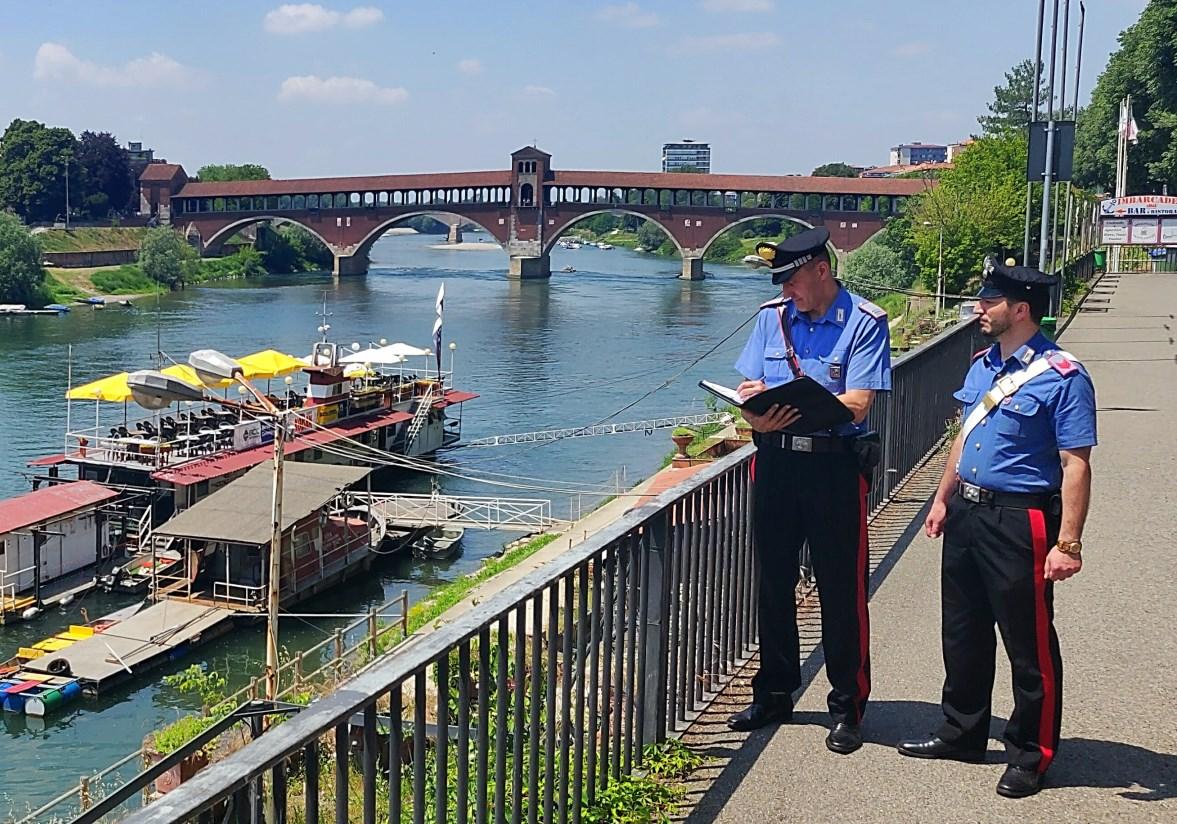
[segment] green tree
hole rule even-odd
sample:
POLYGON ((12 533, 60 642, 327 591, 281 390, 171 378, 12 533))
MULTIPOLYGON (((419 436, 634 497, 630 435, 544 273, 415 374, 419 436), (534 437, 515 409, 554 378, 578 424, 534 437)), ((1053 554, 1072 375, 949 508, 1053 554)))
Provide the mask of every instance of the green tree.
MULTIPOLYGON (((0 208, 9 207, 29 222, 46 222, 65 212, 65 189, 66 165, 77 155, 77 143, 72 132, 64 128, 49 128, 40 122, 15 119, 0 137, 0 208)), ((77 174, 75 165, 70 174, 77 174)))
POLYGON ((84 188, 84 196, 81 200, 87 212, 94 218, 105 217, 110 209, 123 211, 130 203, 134 188, 127 152, 110 133, 102 132, 83 131, 79 138, 76 158, 84 188))
POLYGON ((1171 0, 1152 0, 1136 23, 1120 34, 1120 48, 1113 54, 1093 89, 1090 104, 1079 119, 1075 158, 1075 182, 1096 192, 1114 189, 1117 135, 1120 101, 1128 94, 1132 95, 1133 113, 1139 129, 1138 142, 1128 150, 1128 193, 1160 192, 1166 183, 1171 191, 1177 191, 1177 71, 1174 66, 1177 38, 1177 4, 1171 0))
POLYGON ((41 265, 41 247, 35 236, 31 235, 18 218, 11 214, 0 212, 0 301, 25 304, 41 302, 45 273, 41 265))
POLYGON ((915 270, 905 264, 902 256, 895 251, 886 243, 876 239, 869 242, 845 256, 839 270, 839 276, 848 282, 855 291, 870 297, 874 297, 892 291, 910 288, 915 278, 915 270), (867 286, 863 284, 874 284, 878 286, 867 286))
POLYGON ((915 249, 915 260, 924 285, 935 290, 940 252, 940 237, 943 232, 943 263, 946 291, 960 293, 978 279, 984 258, 988 253, 1004 257, 1021 249, 1024 225, 1027 136, 1023 133, 1011 132, 979 139, 959 155, 953 169, 943 172, 938 185, 913 198, 908 207, 911 228, 909 234, 915 249))
POLYGON ((637 241, 640 246, 651 252, 660 251, 665 246, 674 249, 673 244, 666 232, 654 222, 647 221, 637 230, 637 241))
MULTIPOLYGON (((985 136, 999 135, 1009 131, 1024 131, 1033 120, 1033 98, 1035 73, 1033 60, 1027 59, 1015 65, 1010 71, 1005 73, 1005 84, 994 87, 994 101, 988 104, 989 114, 977 117, 985 136)), ((1039 105, 1047 96, 1047 88, 1044 81, 1040 81, 1039 105)))
POLYGON ((181 288, 185 282, 192 279, 199 264, 199 255, 176 231, 168 227, 159 227, 146 231, 140 246, 139 265, 146 276, 173 289, 181 288))
POLYGON ((815 168, 811 175, 815 177, 834 177, 855 178, 859 176, 858 170, 848 164, 840 162, 826 163, 815 168))
POLYGON ((270 172, 264 166, 248 163, 246 164, 209 164, 200 168, 197 173, 198 180, 204 182, 219 182, 245 180, 271 180, 270 172))

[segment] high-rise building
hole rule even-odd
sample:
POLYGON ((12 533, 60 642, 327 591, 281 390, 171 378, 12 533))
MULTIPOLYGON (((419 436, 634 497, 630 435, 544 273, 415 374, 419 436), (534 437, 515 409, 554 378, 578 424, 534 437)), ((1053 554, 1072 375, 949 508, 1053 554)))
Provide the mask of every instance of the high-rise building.
POLYGON ((711 151, 709 143, 693 141, 687 138, 679 142, 664 143, 662 147, 662 172, 684 172, 709 173, 711 151))
POLYGON ((890 148, 890 165, 897 166, 917 165, 927 163, 942 163, 948 160, 948 150, 946 146, 937 144, 926 144, 919 142, 909 143, 890 148))

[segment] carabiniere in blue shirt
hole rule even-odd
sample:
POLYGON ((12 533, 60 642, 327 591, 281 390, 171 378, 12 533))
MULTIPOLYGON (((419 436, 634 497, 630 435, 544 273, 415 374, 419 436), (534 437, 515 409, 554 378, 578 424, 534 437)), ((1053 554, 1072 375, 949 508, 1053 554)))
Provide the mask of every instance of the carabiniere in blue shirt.
POLYGON ((1039 332, 1003 362, 1000 345, 996 343, 975 359, 955 397, 963 403, 964 420, 999 377, 1025 368, 1037 358, 1047 357, 1053 367, 1022 385, 1014 394, 1006 398, 968 433, 957 468, 960 479, 994 491, 1029 493, 1059 490, 1062 478, 1059 449, 1077 449, 1096 445, 1096 408, 1093 383, 1083 366, 1073 359, 1059 353, 1057 345, 1039 332))
MULTIPOLYGON (((780 312, 783 308, 802 372, 836 395, 852 389, 891 390, 891 374, 889 332, 886 313, 879 307, 841 287, 831 306, 821 317, 813 320, 798 311, 791 300, 778 298, 762 305, 753 331, 735 365, 736 369, 749 380, 763 380, 768 388, 794 380, 786 355, 787 346, 782 334, 780 312)), ((865 431, 865 424, 848 423, 834 429, 834 435, 855 436, 865 431)))

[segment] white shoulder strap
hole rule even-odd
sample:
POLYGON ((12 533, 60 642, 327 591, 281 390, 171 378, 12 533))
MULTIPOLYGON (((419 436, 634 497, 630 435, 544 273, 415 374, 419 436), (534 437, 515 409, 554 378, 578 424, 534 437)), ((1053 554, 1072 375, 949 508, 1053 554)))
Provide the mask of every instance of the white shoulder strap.
POLYGON ((982 396, 981 400, 964 421, 961 431, 962 441, 967 439, 972 430, 995 408, 1006 398, 1013 395, 1022 385, 1053 368, 1047 358, 1042 357, 1035 360, 1027 367, 1015 373, 1005 375, 997 379, 994 385, 982 396))

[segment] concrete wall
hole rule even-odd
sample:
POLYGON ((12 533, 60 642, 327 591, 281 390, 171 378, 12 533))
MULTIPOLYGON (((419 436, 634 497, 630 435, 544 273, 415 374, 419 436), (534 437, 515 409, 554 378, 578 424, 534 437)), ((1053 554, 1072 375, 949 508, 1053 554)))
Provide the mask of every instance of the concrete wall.
POLYGON ((45 252, 42 256, 46 265, 57 267, 70 268, 110 266, 137 262, 138 250, 109 250, 107 251, 45 252))

